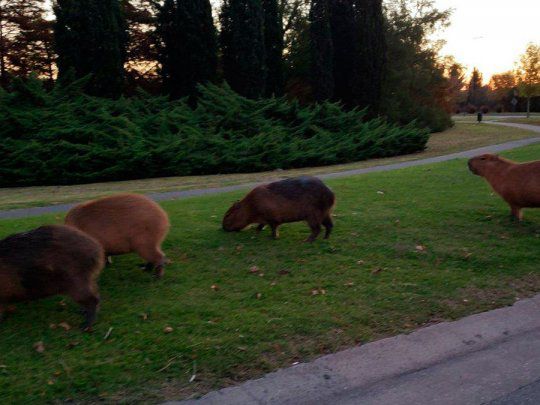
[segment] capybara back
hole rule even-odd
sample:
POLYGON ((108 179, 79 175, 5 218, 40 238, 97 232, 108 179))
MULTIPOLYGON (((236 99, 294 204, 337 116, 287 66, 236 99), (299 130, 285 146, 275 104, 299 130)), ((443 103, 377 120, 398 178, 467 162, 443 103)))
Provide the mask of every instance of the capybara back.
POLYGON ((119 194, 86 202, 78 205, 68 212, 65 222, 68 225, 73 226, 91 235, 101 243, 107 255, 118 255, 135 252, 156 269, 157 276, 162 276, 165 257, 161 249, 161 245, 169 230, 169 219, 164 210, 156 203, 147 197, 136 194, 119 194))
POLYGON ((517 163, 493 154, 484 154, 470 159, 468 163, 469 169, 475 174, 484 177, 495 191, 509 204, 512 216, 518 220, 522 220, 522 208, 529 208, 540 207, 540 161, 536 161, 524 163, 517 163))
POLYGON ((90 327, 94 320, 99 300, 97 284, 97 278, 104 264, 104 252, 99 243, 89 236, 78 230, 66 226, 51 225, 40 227, 36 229, 10 236, 0 241, 0 313, 4 303, 31 300, 59 294, 65 294, 71 296, 75 301, 83 306, 86 312, 86 318, 85 327, 90 327))
POLYGON ((312 231, 308 241, 313 241, 320 231, 321 225, 326 227, 326 239, 330 234, 333 225, 331 217, 331 211, 335 201, 334 193, 319 179, 311 176, 302 176, 302 177, 287 179, 259 186, 254 189, 242 200, 234 204, 225 215, 223 222, 223 229, 227 231, 238 231, 253 223, 259 223, 259 230, 268 224, 272 229, 273 236, 277 238, 277 227, 283 223, 302 221, 307 221, 312 231))

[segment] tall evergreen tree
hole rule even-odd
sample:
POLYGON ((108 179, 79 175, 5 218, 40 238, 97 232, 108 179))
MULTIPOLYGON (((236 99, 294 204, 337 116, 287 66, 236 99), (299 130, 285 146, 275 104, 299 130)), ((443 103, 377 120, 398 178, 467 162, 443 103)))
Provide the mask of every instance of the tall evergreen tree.
POLYGON ((482 82, 483 80, 482 75, 475 66, 468 85, 467 103, 472 105, 478 108, 487 101, 486 99, 485 90, 483 87, 482 82))
POLYGON ((161 42, 160 57, 164 87, 174 98, 186 96, 195 97, 197 84, 213 80, 215 78, 217 62, 217 41, 215 28, 213 23, 211 6, 209 0, 166 0, 158 15, 158 32, 161 42))
POLYGON ((270 96, 274 95, 279 96, 283 94, 284 79, 283 62, 284 35, 281 14, 279 11, 277 0, 262 0, 264 16, 264 31, 265 51, 267 74, 265 96, 270 96))
POLYGON ((334 90, 333 61, 333 48, 331 32, 329 8, 328 0, 312 0, 309 16, 310 24, 311 71, 312 91, 315 101, 323 101, 329 99, 333 96, 334 90))
POLYGON ((58 54, 58 65, 60 78, 72 70, 77 78, 91 74, 87 90, 92 95, 116 98, 122 94, 124 80, 124 66, 126 54, 127 30, 121 5, 119 0, 57 0, 54 7, 56 18, 54 29, 56 50, 58 54))
POLYGON ((371 113, 375 114, 379 111, 381 98, 383 80, 386 58, 385 25, 382 4, 382 0, 356 0, 356 13, 359 30, 359 38, 357 56, 355 64, 357 71, 353 85, 354 89, 355 97, 354 105, 361 107, 359 108, 369 107, 371 113))
POLYGON ((224 77, 233 90, 249 98, 259 98, 264 94, 266 79, 266 63, 263 27, 263 10, 260 0, 226 0, 223 4, 220 17, 221 27, 220 41, 221 45, 224 77))
POLYGON ((359 31, 357 19, 355 13, 354 0, 329 0, 330 20, 333 49, 333 74, 335 86, 334 95, 335 99, 342 102, 346 107, 354 107, 357 100, 355 93, 356 75, 361 73, 356 66, 359 46, 359 31))

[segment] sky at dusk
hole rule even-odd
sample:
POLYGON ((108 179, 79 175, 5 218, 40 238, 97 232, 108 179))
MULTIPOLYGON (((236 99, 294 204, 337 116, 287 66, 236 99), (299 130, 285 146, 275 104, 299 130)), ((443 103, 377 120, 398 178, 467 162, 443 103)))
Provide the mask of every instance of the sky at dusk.
POLYGON ((529 42, 540 43, 540 0, 434 0, 435 5, 440 9, 454 9, 451 19, 451 25, 437 37, 446 40, 447 44, 442 50, 442 54, 453 55, 458 63, 462 63, 471 71, 476 66, 483 74, 486 83, 492 74, 513 69, 514 63, 524 51, 529 42))

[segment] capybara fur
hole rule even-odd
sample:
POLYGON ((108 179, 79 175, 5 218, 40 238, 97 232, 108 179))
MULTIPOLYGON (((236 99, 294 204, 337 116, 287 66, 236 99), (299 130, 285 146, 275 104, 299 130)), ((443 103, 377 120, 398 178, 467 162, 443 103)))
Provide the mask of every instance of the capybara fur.
POLYGON ((104 265, 104 251, 97 241, 79 230, 60 225, 48 225, 30 231, 12 235, 0 241, 0 317, 6 309, 6 305, 16 302, 33 300, 60 294, 69 296, 77 303, 83 307, 85 318, 83 329, 88 330, 95 320, 99 302, 97 279, 104 265))
POLYGON ((313 242, 321 231, 321 224, 326 228, 325 238, 329 237, 333 227, 331 212, 335 202, 335 195, 319 178, 308 176, 297 177, 258 186, 251 191, 240 201, 235 202, 224 216, 222 226, 225 231, 240 231, 250 224, 258 223, 257 231, 262 230, 266 224, 271 227, 273 237, 278 238, 278 226, 284 223, 306 221, 311 229, 311 234, 306 241, 313 242))
POLYGON ((468 163, 469 169, 475 174, 484 177, 488 182, 496 193, 500 195, 510 206, 512 217, 519 221, 523 219, 522 208, 529 208, 540 207, 540 161, 536 161, 525 163, 517 163, 493 154, 485 154, 470 159, 468 163))
POLYGON ((165 256, 161 249, 161 245, 167 234, 170 226, 167 214, 158 204, 143 195, 133 194, 119 194, 85 202, 76 206, 69 211, 65 220, 65 224, 75 227, 90 235, 100 242, 104 249, 107 256, 131 253, 136 253, 147 262, 146 270, 154 269, 157 277, 163 276, 163 268, 166 261, 165 256))

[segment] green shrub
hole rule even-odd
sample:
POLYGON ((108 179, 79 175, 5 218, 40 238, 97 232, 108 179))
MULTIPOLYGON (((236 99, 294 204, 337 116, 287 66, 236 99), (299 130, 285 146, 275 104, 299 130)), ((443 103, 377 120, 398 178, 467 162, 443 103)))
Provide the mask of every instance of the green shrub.
POLYGON ((135 97, 112 100, 86 96, 80 90, 83 80, 67 85, 60 84, 47 93, 37 79, 25 81, 15 81, 11 91, 0 91, 0 186, 19 186, 78 183, 169 176, 259 171, 334 164, 415 152, 424 149, 429 136, 428 131, 417 127, 413 122, 401 128, 379 119, 364 122, 364 111, 345 111, 338 104, 326 103, 307 107, 279 98, 249 100, 235 93, 227 86, 201 86, 198 106, 192 110, 185 100, 174 101, 141 93, 135 97))

